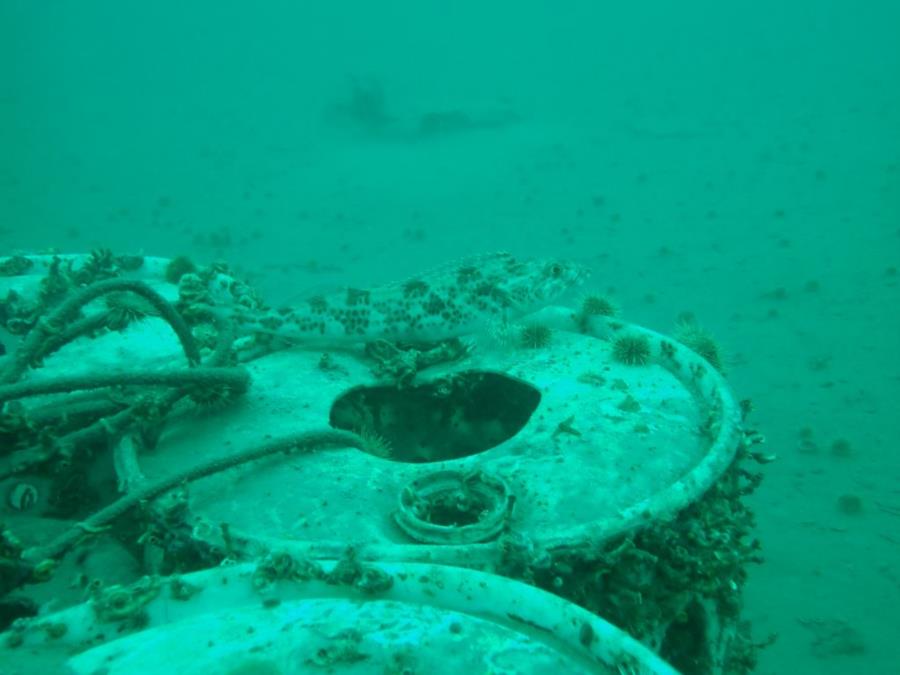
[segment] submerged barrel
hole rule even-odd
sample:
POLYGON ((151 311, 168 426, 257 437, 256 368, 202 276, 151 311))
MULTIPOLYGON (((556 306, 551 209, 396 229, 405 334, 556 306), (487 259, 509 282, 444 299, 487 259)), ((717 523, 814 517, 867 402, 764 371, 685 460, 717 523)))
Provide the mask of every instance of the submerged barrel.
POLYGON ((549 593, 510 579, 462 568, 416 563, 363 563, 351 556, 315 564, 278 553, 264 557, 256 564, 235 565, 164 579, 148 577, 130 586, 105 588, 88 604, 42 618, 26 627, 18 626, 7 637, 21 657, 30 652, 38 653, 46 670, 56 671, 63 662, 75 674, 171 673, 176 672, 233 673, 422 673, 449 674, 461 672, 562 672, 575 674, 637 672, 658 675, 677 673, 648 648, 600 618, 549 593))
MULTIPOLYGON (((122 432, 107 433, 108 453, 71 450, 47 457, 28 447, 5 453, 1 467, 6 485, 40 484, 53 493, 45 478, 64 460, 93 474, 111 462, 120 496, 104 495, 112 505, 78 517, 92 529, 121 526, 127 512, 137 536, 128 551, 142 573, 164 577, 176 571, 282 555, 293 561, 358 560, 360 564, 389 566, 433 565, 460 575, 477 570, 541 590, 612 623, 683 673, 745 673, 752 664, 752 642, 740 632, 741 592, 748 564, 758 559, 750 512, 742 500, 758 478, 739 464, 750 441, 741 427, 741 410, 715 366, 672 338, 609 316, 588 302, 577 308, 548 307, 517 326, 502 326, 472 341, 425 345, 378 343, 356 349, 326 351, 296 346, 274 350, 271 335, 225 343, 222 316, 200 309, 226 295, 252 301, 252 293, 222 268, 173 275, 171 261, 156 259, 110 276, 139 278, 176 308, 194 339, 182 337, 159 308, 118 329, 102 326, 44 357, 42 368, 9 379, 0 397, 15 397, 17 411, 47 414, 84 379, 93 385, 78 394, 80 405, 96 404, 97 392, 123 392, 123 408, 99 416, 101 420, 133 412, 122 432), (64 375, 69 381, 67 393, 49 384, 64 375), (168 381, 159 373, 184 364, 168 381)), ((53 540, 23 543, 20 559, 33 564, 60 555, 79 538, 66 531, 53 540)), ((43 275, 33 270, 3 278, 20 298, 39 297, 43 275)), ((171 639, 157 630, 128 644, 171 639)), ((4 357, 5 373, 22 367, 14 353, 4 357)), ((473 605, 493 602, 488 591, 469 597, 473 605)), ((87 416, 77 434, 102 422, 87 416)), ((46 512, 38 503, 29 518, 46 512)))

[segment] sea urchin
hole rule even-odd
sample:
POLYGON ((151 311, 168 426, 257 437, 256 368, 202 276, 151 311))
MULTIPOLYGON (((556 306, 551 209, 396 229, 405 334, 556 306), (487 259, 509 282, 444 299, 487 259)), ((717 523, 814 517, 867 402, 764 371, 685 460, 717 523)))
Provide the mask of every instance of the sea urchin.
POLYGON ((545 325, 537 323, 533 323, 525 326, 521 329, 519 336, 519 341, 522 347, 533 349, 544 348, 550 344, 552 337, 552 332, 550 328, 545 325))
POLYGON ((613 344, 613 356, 616 361, 628 365, 645 365, 650 361, 651 351, 649 340, 646 336, 638 335, 624 335, 617 338, 613 344))

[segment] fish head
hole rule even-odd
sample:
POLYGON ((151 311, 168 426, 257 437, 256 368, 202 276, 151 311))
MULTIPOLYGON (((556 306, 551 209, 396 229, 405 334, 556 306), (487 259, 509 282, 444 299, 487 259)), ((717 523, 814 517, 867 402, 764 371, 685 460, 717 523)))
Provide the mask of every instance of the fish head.
POLYGON ((590 275, 588 268, 578 263, 562 259, 535 259, 517 263, 509 269, 507 278, 503 284, 514 309, 522 313, 527 313, 556 302, 572 289, 583 283, 590 275))

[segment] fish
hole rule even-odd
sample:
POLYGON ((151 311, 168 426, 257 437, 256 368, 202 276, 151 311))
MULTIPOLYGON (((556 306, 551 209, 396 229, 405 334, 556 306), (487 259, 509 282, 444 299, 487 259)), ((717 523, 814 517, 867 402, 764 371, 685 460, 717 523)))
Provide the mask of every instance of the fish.
POLYGON ((241 332, 275 335, 293 343, 320 345, 341 345, 382 340, 413 343, 436 342, 478 333, 500 323, 512 322, 551 304, 589 276, 587 268, 575 262, 558 259, 534 259, 520 260, 505 251, 468 258, 403 281, 370 288, 347 288, 325 295, 311 296, 300 304, 264 312, 235 308, 231 316, 241 332))

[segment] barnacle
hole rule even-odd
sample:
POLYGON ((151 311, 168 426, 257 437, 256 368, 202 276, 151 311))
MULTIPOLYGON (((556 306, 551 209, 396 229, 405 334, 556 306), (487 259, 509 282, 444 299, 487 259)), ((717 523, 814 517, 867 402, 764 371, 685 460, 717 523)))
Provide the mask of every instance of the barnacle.
POLYGON ((91 605, 97 618, 100 622, 128 621, 139 621, 144 612, 144 607, 152 601, 159 594, 161 587, 160 579, 156 577, 144 577, 128 586, 115 585, 95 589, 91 605))
POLYGON ((49 266, 47 275, 40 281, 39 300, 40 304, 46 306, 53 305, 63 297, 69 290, 72 284, 67 274, 61 272, 61 259, 55 256, 49 266))
POLYGON ((89 256, 78 270, 73 276, 77 284, 84 285, 92 283, 99 280, 116 276, 118 273, 118 266, 115 257, 110 249, 104 248, 99 248, 91 251, 89 256))
POLYGON ((179 303, 188 307, 195 304, 202 304, 209 305, 213 303, 207 286, 200 276, 194 273, 188 272, 181 275, 178 282, 179 292, 179 303))
POLYGON ((25 482, 18 482, 13 485, 11 489, 7 492, 6 499, 7 506, 16 511, 27 511, 34 507, 38 500, 39 496, 37 488, 32 484, 25 482))
POLYGON ((361 571, 360 575, 354 583, 354 587, 358 590, 366 594, 373 594, 385 592, 393 586, 393 577, 389 574, 378 567, 370 566, 364 566, 361 571))
POLYGON ((37 425, 25 415, 22 407, 15 402, 7 404, 5 410, 0 410, 0 455, 27 445, 33 441, 39 430, 37 425))
POLYGON ((25 256, 12 256, 5 259, 0 264, 0 276, 19 276, 24 274, 33 267, 33 261, 25 256))
POLYGON ((261 591, 280 580, 292 580, 301 581, 324 578, 325 574, 321 567, 314 561, 301 558, 295 558, 285 551, 276 551, 269 554, 259 562, 252 576, 252 584, 256 590, 261 591))

